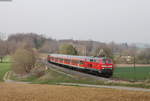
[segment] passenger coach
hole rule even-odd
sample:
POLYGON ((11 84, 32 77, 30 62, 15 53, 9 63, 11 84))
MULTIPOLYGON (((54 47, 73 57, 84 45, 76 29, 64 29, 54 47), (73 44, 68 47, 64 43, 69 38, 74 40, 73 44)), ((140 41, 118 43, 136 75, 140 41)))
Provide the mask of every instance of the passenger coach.
POLYGON ((112 76, 114 68, 114 65, 111 59, 104 57, 96 57, 80 56, 69 55, 57 54, 49 54, 47 58, 48 62, 57 64, 66 66, 78 69, 86 70, 94 72, 103 76, 109 77, 112 76))

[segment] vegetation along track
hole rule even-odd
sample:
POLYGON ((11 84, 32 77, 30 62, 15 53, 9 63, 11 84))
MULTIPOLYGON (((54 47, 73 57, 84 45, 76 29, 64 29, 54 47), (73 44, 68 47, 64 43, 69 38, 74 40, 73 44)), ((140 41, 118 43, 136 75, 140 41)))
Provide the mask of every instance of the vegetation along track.
POLYGON ((122 81, 124 80, 120 80, 111 78, 106 78, 95 75, 93 75, 86 73, 77 71, 70 69, 60 66, 49 63, 44 59, 39 61, 43 62, 42 63, 46 64, 47 67, 51 69, 53 69, 51 68, 58 70, 56 71, 61 71, 70 76, 71 75, 73 76, 71 77, 77 76, 89 78, 97 80, 107 81, 110 82, 115 82, 122 81))

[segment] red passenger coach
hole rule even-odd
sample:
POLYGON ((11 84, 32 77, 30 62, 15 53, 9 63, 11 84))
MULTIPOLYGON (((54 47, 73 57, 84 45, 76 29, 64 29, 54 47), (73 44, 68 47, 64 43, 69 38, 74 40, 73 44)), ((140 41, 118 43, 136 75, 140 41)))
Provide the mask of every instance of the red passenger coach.
POLYGON ((112 60, 108 58, 104 57, 96 57, 80 56, 69 55, 57 54, 49 54, 47 59, 48 61, 48 62, 56 64, 65 66, 78 69, 86 70, 94 72, 104 76, 108 77, 112 76, 114 68, 114 66, 112 60))

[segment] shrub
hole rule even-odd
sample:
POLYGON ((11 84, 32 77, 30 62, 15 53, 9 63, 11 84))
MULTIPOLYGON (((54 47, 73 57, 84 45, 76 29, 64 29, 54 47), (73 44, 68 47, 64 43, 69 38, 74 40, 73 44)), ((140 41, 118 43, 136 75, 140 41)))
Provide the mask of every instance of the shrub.
POLYGON ((32 49, 28 49, 20 48, 16 50, 16 51, 12 57, 13 61, 12 66, 13 71, 18 74, 25 74, 30 73, 31 69, 33 69, 35 66, 36 61, 36 57, 35 53, 32 49))

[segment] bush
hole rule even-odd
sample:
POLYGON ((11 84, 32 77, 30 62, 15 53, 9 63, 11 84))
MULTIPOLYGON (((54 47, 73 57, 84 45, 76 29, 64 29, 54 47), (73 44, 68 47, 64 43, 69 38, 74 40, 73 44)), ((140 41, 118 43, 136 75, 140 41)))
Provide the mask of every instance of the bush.
POLYGON ((30 73, 31 69, 33 69, 35 66, 36 60, 36 56, 35 52, 31 49, 28 49, 21 48, 17 49, 15 53, 12 57, 13 61, 12 66, 13 71, 18 74, 25 74, 30 73))
POLYGON ((40 77, 44 75, 46 70, 46 69, 45 65, 41 63, 37 63, 35 67, 35 69, 34 67, 31 71, 31 75, 36 77, 40 77))

